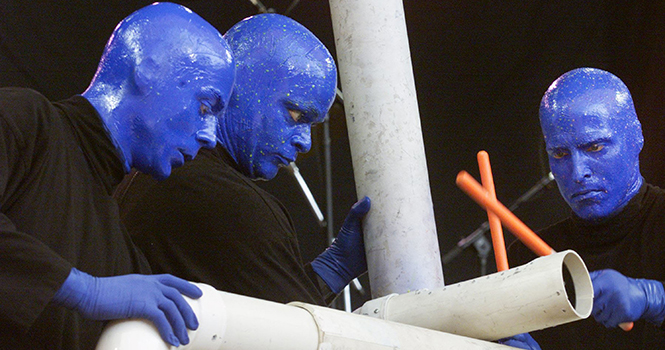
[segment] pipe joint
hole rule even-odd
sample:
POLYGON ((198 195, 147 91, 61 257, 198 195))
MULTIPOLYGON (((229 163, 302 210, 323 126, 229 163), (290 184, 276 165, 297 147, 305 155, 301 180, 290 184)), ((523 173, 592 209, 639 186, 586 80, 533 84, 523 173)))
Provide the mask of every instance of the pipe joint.
POLYGON ((354 311, 354 313, 358 314, 382 319, 386 319, 387 314, 386 310, 390 299, 398 295, 397 293, 394 293, 378 298, 367 301, 362 307, 354 311))

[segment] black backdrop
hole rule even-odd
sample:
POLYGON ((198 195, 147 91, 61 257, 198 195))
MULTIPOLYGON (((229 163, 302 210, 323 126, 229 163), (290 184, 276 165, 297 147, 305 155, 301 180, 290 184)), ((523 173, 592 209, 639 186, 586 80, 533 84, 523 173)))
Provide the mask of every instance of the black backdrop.
MULTIPOLYGON (((548 173, 537 117, 539 99, 550 83, 561 74, 576 67, 589 66, 609 70, 623 79, 632 92, 638 114, 642 122, 646 141, 641 160, 643 174, 647 180, 661 186, 665 185, 665 172, 661 170, 660 155, 663 151, 665 99, 665 3, 659 0, 541 1, 444 1, 404 0, 433 200, 442 255, 450 251, 461 238, 468 235, 486 220, 485 213, 454 185, 457 171, 465 169, 478 178, 475 154, 482 149, 489 151, 499 199, 508 205, 548 173)), ((118 21, 151 1, 40 0, 30 1, 4 0, 0 4, 0 86, 29 86, 56 100, 84 91, 93 74, 105 43, 118 21)), ((333 174, 334 227, 336 231, 356 197, 342 105, 337 104, 332 108, 330 121, 333 174)), ((326 246, 326 229, 319 227, 295 181, 285 170, 275 180, 261 184, 280 198, 290 209, 299 233, 305 259, 311 259, 326 246)), ((328 1, 263 0, 262 4, 278 13, 287 14, 310 29, 335 53, 328 1)), ((242 18, 258 13, 258 8, 249 0, 194 0, 176 2, 186 5, 224 32, 242 18)), ((515 211, 533 230, 547 225, 566 214, 567 210, 552 184, 515 211)), ((300 169, 325 213, 325 193, 322 129, 315 127, 312 151, 298 159, 300 169)), ((443 267, 447 284, 479 276, 480 268, 475 249, 471 246, 443 267)), ((365 299, 354 292, 354 306, 365 299)), ((491 254, 487 272, 495 270, 491 254)), ((365 276, 361 281, 367 287, 365 276)))

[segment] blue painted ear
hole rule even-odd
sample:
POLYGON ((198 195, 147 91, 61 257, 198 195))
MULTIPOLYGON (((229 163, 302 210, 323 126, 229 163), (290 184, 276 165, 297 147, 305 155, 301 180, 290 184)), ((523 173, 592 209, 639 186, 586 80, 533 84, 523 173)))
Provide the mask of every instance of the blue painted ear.
POLYGON ((641 152, 643 148, 644 142, 643 132, 642 131, 641 124, 638 120, 637 122, 636 129, 636 141, 635 141, 639 148, 640 153, 641 152))
POLYGON ((153 58, 149 57, 142 60, 142 62, 136 65, 133 73, 136 86, 141 94, 146 94, 152 87, 154 82, 158 75, 158 64, 153 58))

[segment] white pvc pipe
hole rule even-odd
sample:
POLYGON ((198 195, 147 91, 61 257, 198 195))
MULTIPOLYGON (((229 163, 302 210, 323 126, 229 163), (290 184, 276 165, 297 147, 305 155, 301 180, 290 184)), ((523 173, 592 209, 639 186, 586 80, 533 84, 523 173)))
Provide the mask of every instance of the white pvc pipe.
MULTIPOLYGON (((310 315, 302 309, 291 307, 281 304, 218 291, 209 285, 195 283, 203 292, 203 296, 195 300, 185 297, 197 316, 199 327, 196 331, 188 331, 190 343, 177 349, 210 350, 222 349, 245 350, 257 350, 264 349, 285 350, 316 349, 318 342, 317 328, 310 315), (286 341, 275 342, 275 339, 281 339, 286 341)), ((112 322, 107 326, 99 340, 96 350, 158 350, 175 349, 162 340, 156 328, 151 322, 137 319, 112 322)))
POLYGON ((314 305, 299 303, 290 304, 304 309, 310 312, 319 330, 320 346, 308 350, 413 350, 436 349, 446 350, 451 349, 477 350, 484 349, 513 349, 511 347, 476 339, 431 330, 394 322, 387 321, 314 305))
POLYGON ((399 295, 395 294, 367 302, 357 312, 365 315, 440 331, 491 341, 518 334, 556 326, 586 318, 590 315, 593 304, 593 289, 587 269, 578 254, 569 250, 538 258, 525 265, 436 290, 421 290, 399 295), (564 282, 564 274, 569 275, 568 281, 564 282))
MULTIPOLYGON (((199 330, 189 332, 190 343, 177 348, 183 350, 342 350, 367 350, 478 349, 510 349, 510 347, 484 341, 364 316, 333 309, 300 303, 293 303, 288 305, 217 291, 208 285, 196 284, 203 290, 203 296, 196 300, 188 299, 199 319, 199 330)), ((159 350, 176 349, 163 342, 153 324, 142 320, 126 320, 110 323, 105 329, 97 345, 97 350, 159 350)))
POLYGON ((374 298, 393 293, 405 293, 410 290, 443 287, 443 274, 432 203, 423 141, 402 0, 330 0, 331 12, 351 150, 358 197, 368 195, 372 202, 372 208, 364 222, 365 245, 372 294, 374 298))

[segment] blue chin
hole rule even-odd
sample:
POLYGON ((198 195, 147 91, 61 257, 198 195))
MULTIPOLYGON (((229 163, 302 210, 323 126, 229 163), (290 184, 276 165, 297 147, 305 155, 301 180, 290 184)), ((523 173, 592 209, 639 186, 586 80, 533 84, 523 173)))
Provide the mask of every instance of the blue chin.
POLYGON ((252 174, 249 176, 254 180, 262 180, 267 181, 273 179, 277 174, 279 170, 279 166, 271 163, 264 163, 262 164, 254 164, 252 170, 252 174))
POLYGON ((576 203, 571 206, 576 215, 582 219, 589 221, 602 221, 610 218, 620 211, 621 208, 616 208, 606 203, 599 203, 576 203))
POLYGON ((171 171, 170 166, 168 170, 167 170, 160 168, 155 170, 151 173, 148 174, 152 175, 155 179, 162 181, 160 180, 164 180, 170 176, 171 171))
POLYGON ((160 163, 156 164, 139 164, 136 166, 137 170, 149 175, 158 180, 164 180, 170 176, 172 167, 169 163, 160 163))

